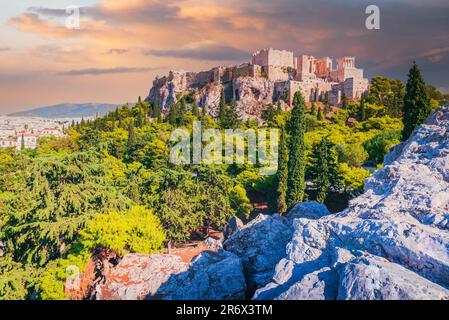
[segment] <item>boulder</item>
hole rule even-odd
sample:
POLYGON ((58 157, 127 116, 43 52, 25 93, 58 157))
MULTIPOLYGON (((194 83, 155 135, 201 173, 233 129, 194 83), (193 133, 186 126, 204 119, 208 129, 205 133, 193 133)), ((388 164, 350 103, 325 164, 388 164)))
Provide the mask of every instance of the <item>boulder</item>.
POLYGON ((290 225, 286 223, 277 215, 269 216, 261 214, 234 234, 228 239, 223 244, 224 249, 235 254, 242 259, 243 266, 250 291, 264 285, 269 282, 274 273, 275 266, 285 255, 285 249, 286 245, 290 240, 293 232, 290 225))
POLYGON ((121 260, 117 266, 109 269, 109 271, 103 274, 105 281, 96 287, 96 294, 95 298, 98 300, 142 300, 157 293, 161 285, 167 281, 171 276, 186 271, 189 265, 181 261, 179 256, 157 254, 151 255, 128 254, 121 260))
POLYGON ((338 299, 351 300, 449 300, 449 291, 437 284, 430 281, 399 265, 377 257, 369 256, 359 258, 349 263, 341 270, 340 277, 340 285, 338 291, 338 299))
POLYGON ((295 205, 289 212, 287 216, 290 219, 304 218, 311 219, 318 219, 322 217, 326 216, 330 214, 330 212, 326 206, 317 202, 306 202, 300 203, 295 205))
POLYGON ((222 232, 224 240, 228 239, 228 238, 241 229, 244 225, 242 221, 237 217, 235 217, 235 216, 231 218, 225 227, 224 227, 222 232))
POLYGON ((186 271, 173 276, 159 288, 157 296, 162 299, 167 300, 238 300, 245 299, 246 285, 241 261, 236 255, 223 251, 218 252, 204 252, 197 257, 186 271))

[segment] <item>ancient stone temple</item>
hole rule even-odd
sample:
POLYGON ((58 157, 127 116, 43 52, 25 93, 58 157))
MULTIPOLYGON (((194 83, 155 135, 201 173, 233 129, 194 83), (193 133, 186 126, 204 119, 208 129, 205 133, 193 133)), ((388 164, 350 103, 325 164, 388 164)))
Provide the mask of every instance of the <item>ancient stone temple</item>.
POLYGON ((350 100, 358 100, 364 92, 368 91, 369 85, 368 79, 364 78, 363 70, 355 67, 355 57, 342 57, 336 59, 335 68, 333 61, 330 57, 317 58, 307 55, 295 56, 293 52, 282 50, 276 50, 271 48, 261 50, 252 54, 251 60, 240 65, 216 67, 210 70, 199 72, 171 71, 168 76, 155 80, 147 100, 153 102, 156 96, 163 110, 167 110, 169 106, 177 102, 180 97, 187 94, 192 94, 199 107, 205 107, 214 116, 216 112, 222 88, 225 92, 227 102, 234 100, 240 113, 246 118, 260 116, 261 111, 271 104, 280 103, 284 105, 291 106, 295 92, 301 91, 307 102, 327 100, 331 105, 338 106, 341 102, 343 94, 350 100))

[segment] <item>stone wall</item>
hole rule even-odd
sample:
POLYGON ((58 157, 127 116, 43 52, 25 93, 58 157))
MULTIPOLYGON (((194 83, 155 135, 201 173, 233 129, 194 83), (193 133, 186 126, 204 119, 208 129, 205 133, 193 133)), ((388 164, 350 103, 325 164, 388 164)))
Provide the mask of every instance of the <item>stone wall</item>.
POLYGON ((259 65, 264 67, 266 66, 270 66, 287 67, 294 68, 294 59, 293 52, 282 50, 276 50, 269 48, 271 49, 264 49, 257 52, 253 54, 251 62, 254 65, 259 65))

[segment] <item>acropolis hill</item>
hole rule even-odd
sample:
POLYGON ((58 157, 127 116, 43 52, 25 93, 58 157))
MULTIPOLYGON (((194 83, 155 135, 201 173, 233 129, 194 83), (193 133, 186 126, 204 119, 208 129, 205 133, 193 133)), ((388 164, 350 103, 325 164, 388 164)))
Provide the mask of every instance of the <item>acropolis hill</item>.
POLYGON ((268 105, 280 103, 286 108, 292 104, 293 95, 300 90, 307 102, 327 100, 330 104, 335 106, 340 105, 343 93, 350 100, 357 100, 368 90, 369 84, 368 79, 364 78, 363 69, 355 68, 355 57, 345 57, 337 58, 335 69, 332 58, 326 57, 318 59, 312 56, 302 55, 295 57, 292 51, 276 50, 270 48, 253 53, 250 61, 237 66, 219 66, 207 71, 198 72, 170 71, 169 75, 164 77, 155 79, 147 101, 153 102, 157 100, 163 111, 166 111, 184 95, 191 94, 199 107, 206 107, 210 114, 216 116, 222 88, 228 102, 234 100, 240 114, 245 118, 258 117, 268 105))

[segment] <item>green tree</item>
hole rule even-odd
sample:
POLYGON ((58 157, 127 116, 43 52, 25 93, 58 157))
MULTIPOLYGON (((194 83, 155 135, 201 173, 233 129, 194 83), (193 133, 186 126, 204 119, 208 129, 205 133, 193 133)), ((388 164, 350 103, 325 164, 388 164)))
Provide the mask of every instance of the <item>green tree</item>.
POLYGON ((345 92, 342 92, 341 99, 342 109, 347 109, 348 105, 348 102, 345 92))
POLYGON ((285 135, 284 129, 281 129, 279 143, 278 165, 278 169, 276 177, 276 200, 277 212, 280 214, 284 214, 287 210, 287 205, 286 198, 287 194, 288 172, 288 152, 287 143, 285 135))
POLYGON ((318 145, 314 147, 311 156, 310 176, 317 191, 316 200, 323 204, 331 187, 337 185, 339 180, 337 153, 335 149, 335 145, 330 142, 327 137, 324 137, 318 145))
POLYGON ((407 85, 406 86, 406 94, 404 98, 403 116, 404 128, 402 136, 402 140, 404 141, 408 139, 416 127, 424 123, 431 112, 430 100, 426 86, 419 69, 415 62, 409 72, 407 85))
POLYGON ((177 104, 174 104, 170 106, 168 117, 168 123, 172 125, 176 125, 178 124, 179 112, 177 104))
POLYGON ((200 115, 200 114, 198 106, 195 101, 192 104, 191 110, 194 117, 195 116, 197 119, 200 115))
POLYGON ((21 137, 21 149, 19 150, 25 150, 25 143, 24 134, 22 134, 21 137))
POLYGON ((241 123, 240 117, 237 111, 235 102, 236 101, 232 100, 230 107, 226 109, 225 114, 223 119, 222 117, 220 123, 222 128, 229 129, 231 129, 238 128, 241 123))
POLYGON ((365 99, 365 97, 363 94, 360 101, 359 109, 359 113, 358 115, 359 121, 365 121, 366 119, 365 99))
POLYGON ((289 128, 290 134, 289 154, 288 167, 289 170, 287 186, 287 205, 290 207, 295 204, 303 201, 305 189, 305 146, 304 137, 306 128, 305 113, 305 103, 302 94, 299 92, 296 92, 293 101, 293 106, 289 128))
POLYGON ((324 117, 322 113, 321 108, 318 108, 317 111, 317 120, 319 121, 323 121, 324 119, 324 117))
POLYGON ((311 110, 310 111, 311 115, 315 115, 316 111, 316 106, 315 102, 312 102, 311 106, 311 110))
POLYGON ((115 182, 110 176, 111 169, 100 154, 92 152, 82 152, 78 153, 57 155, 46 155, 35 159, 25 170, 30 173, 23 177, 25 184, 17 185, 14 193, 20 198, 6 223, 1 230, 1 240, 13 254, 16 261, 31 263, 41 266, 52 260, 60 257, 73 245, 85 223, 97 214, 110 210, 125 209, 130 205, 130 201, 114 186, 115 182))
POLYGON ((218 119, 221 124, 222 121, 226 121, 226 115, 227 107, 225 97, 224 89, 222 89, 221 92, 219 106, 218 119))
POLYGON ((134 124, 135 123, 131 122, 128 127, 128 133, 127 146, 128 150, 132 150, 135 146, 137 144, 137 140, 135 131, 134 124))

